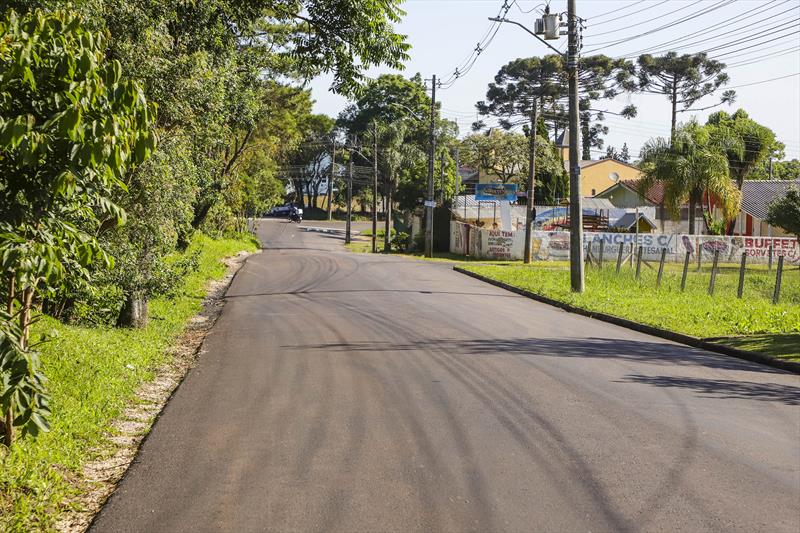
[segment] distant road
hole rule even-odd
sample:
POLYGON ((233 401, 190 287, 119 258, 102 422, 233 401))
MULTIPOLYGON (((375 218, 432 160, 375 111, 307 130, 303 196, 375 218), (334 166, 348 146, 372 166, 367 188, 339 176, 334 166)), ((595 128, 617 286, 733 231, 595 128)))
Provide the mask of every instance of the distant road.
POLYGON ((297 225, 277 220, 259 224, 264 253, 251 257, 232 283, 221 317, 205 342, 204 353, 165 409, 130 470, 93 527, 94 532, 228 531, 455 532, 703 531, 800 532, 800 378, 765 367, 679 345, 545 306, 454 272, 447 265, 388 256, 357 255, 343 251, 341 236, 300 231, 297 225))

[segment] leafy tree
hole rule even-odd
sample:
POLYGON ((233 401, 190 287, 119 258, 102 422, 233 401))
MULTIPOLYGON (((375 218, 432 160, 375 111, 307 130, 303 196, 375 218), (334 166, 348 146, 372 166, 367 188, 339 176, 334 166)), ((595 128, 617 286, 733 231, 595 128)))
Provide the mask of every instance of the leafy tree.
POLYGON ((793 159, 788 161, 778 161, 773 164, 773 179, 782 180, 796 180, 800 179, 800 160, 796 159, 793 159))
POLYGON ((776 200, 769 206, 768 211, 767 222, 772 225, 782 228, 788 233, 793 234, 800 239, 800 189, 797 187, 790 187, 784 197, 776 200))
POLYGON ((622 162, 627 163, 630 161, 630 157, 627 145, 627 143, 624 143, 622 149, 618 151, 615 146, 609 146, 606 151, 605 155, 599 159, 613 159, 622 162))
POLYGON ((523 183, 528 166, 529 152, 529 144, 527 138, 522 134, 497 130, 493 129, 485 134, 481 133, 471 134, 461 141, 461 160, 465 165, 483 170, 489 174, 495 176, 503 183, 523 183))
POLYGON ((732 116, 723 111, 716 112, 707 119, 707 126, 711 128, 712 135, 736 139, 735 146, 726 152, 729 164, 731 176, 735 181, 737 187, 740 191, 744 182, 757 168, 765 163, 776 148, 778 143, 772 130, 752 120, 744 110, 739 109, 732 116))
MULTIPOLYGON (((691 111, 691 107, 704 97, 712 94, 729 81, 729 76, 724 72, 725 64, 707 57, 705 53, 679 55, 673 51, 657 58, 649 54, 641 55, 638 59, 639 88, 644 92, 666 95, 672 105, 670 136, 675 134, 677 126, 677 116, 679 112, 691 111), (679 103, 683 109, 678 109, 679 103)), ((736 94, 733 90, 723 91, 719 103, 701 109, 734 103, 736 94)))
POLYGON ((619 154, 619 160, 626 163, 629 163, 631 159, 628 148, 627 143, 623 143, 623 146, 619 154))
POLYGON ((695 234, 695 210, 703 195, 712 196, 719 201, 725 221, 732 220, 738 214, 741 200, 741 193, 734 185, 731 179, 725 151, 732 142, 712 135, 707 128, 697 125, 694 121, 677 129, 672 139, 658 138, 649 141, 642 147, 640 166, 643 176, 639 182, 639 187, 642 194, 658 182, 664 183, 664 202, 668 212, 675 218, 679 217, 681 207, 688 202, 689 210, 689 234, 695 234))
MULTIPOLYGON (((27 371, 29 376, 38 376, 28 337, 35 292, 47 296, 71 277, 88 277, 92 264, 112 265, 112 260, 95 237, 102 224, 123 221, 125 213, 111 198, 115 190, 123 188, 125 172, 148 157, 156 142, 151 128, 155 113, 137 84, 122 77, 121 63, 105 59, 106 42, 105 35, 82 30, 80 17, 60 12, 45 14, 39 10, 20 16, 9 10, 0 24, 0 236, 0 266, 7 285, 5 296, 8 315, 15 315, 19 322, 18 330, 6 325, 3 333, 6 346, 16 346, 3 354, 3 368, 27 371), (8 339, 18 333, 17 340, 9 344, 8 339)), ((13 425, 33 434, 46 429, 47 404, 41 390, 14 374, 3 374, 0 405, 6 416, 6 444, 11 444, 13 425)))

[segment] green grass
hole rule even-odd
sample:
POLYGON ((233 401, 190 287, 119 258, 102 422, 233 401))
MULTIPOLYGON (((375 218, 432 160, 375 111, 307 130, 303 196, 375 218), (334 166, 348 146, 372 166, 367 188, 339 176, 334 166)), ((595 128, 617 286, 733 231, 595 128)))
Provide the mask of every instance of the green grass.
POLYGON ((641 278, 637 280, 629 266, 616 276, 614 266, 586 269, 586 292, 579 294, 570 292, 569 273, 566 263, 543 262, 532 265, 463 265, 465 269, 572 305, 703 338, 716 337, 749 336, 723 341, 729 344, 787 359, 800 360, 797 337, 786 334, 800 334, 800 274, 796 267, 784 272, 781 300, 777 306, 771 303, 775 274, 763 268, 753 268, 747 273, 743 299, 737 299, 738 270, 733 267, 722 268, 717 277, 715 295, 708 295, 709 271, 705 269, 690 271, 685 292, 680 291, 681 265, 670 265, 665 270, 661 288, 656 288, 656 271, 643 267, 641 278))
POLYGON ((214 240, 198 234, 187 253, 200 249, 199 269, 187 277, 182 288, 173 299, 155 299, 150 304, 150 322, 147 328, 139 330, 104 327, 86 327, 68 326, 45 316, 35 325, 34 333, 54 332, 58 338, 41 346, 43 367, 48 378, 53 415, 51 431, 34 440, 19 440, 11 450, 0 450, 0 531, 52 530, 60 514, 85 487, 81 481, 82 465, 96 457, 114 420, 133 400, 135 392, 142 383, 153 378, 155 372, 167 359, 166 351, 181 333, 189 319, 200 311, 208 282, 222 277, 227 269, 219 260, 243 250, 255 251, 259 244, 251 237, 214 240))

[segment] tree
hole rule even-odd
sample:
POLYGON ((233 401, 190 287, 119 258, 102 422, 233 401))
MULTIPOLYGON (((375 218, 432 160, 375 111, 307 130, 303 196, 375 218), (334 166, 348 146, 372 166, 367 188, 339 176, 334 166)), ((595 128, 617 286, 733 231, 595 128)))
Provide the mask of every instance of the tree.
MULTIPOLYGON (((540 103, 542 120, 550 124, 554 133, 553 140, 557 140, 559 128, 563 130, 567 123, 567 114, 562 102, 567 97, 568 75, 564 59, 555 53, 546 56, 517 59, 501 67, 493 82, 489 84, 485 100, 476 104, 479 113, 498 117, 503 128, 510 129, 529 120, 532 103, 536 98, 540 103)), ((623 92, 633 92, 636 88, 634 64, 624 59, 613 59, 603 55, 581 57, 580 62, 582 95, 580 99, 583 158, 590 159, 592 147, 602 148, 604 143, 602 137, 609 129, 603 125, 604 111, 592 109, 593 102, 603 99, 612 99, 623 92)), ((636 115, 636 106, 627 106, 620 115, 630 118, 636 115)))
POLYGON ((741 190, 744 182, 759 166, 764 164, 778 146, 774 132, 768 128, 752 120, 744 110, 739 109, 732 116, 722 110, 709 116, 706 125, 711 128, 712 135, 735 139, 735 145, 726 152, 731 176, 734 180, 738 189, 741 190))
MULTIPOLYGON (((725 64, 707 57, 705 53, 679 55, 674 52, 669 52, 663 56, 655 57, 649 54, 641 55, 638 59, 638 74, 640 91, 666 95, 672 105, 670 136, 674 135, 677 127, 677 113, 691 111, 691 107, 704 97, 712 94, 729 81, 729 76, 724 72, 725 64), (679 103, 683 109, 678 110, 679 103)), ((729 90, 723 92, 719 103, 701 109, 706 109, 724 104, 732 104, 736 96, 735 91, 729 90)))
POLYGON ((800 189, 797 187, 790 187, 784 197, 776 200, 769 206, 768 211, 767 222, 772 225, 782 228, 788 233, 793 234, 800 239, 800 189))
POLYGON ((627 146, 627 143, 623 143, 623 146, 619 154, 619 160, 626 163, 629 163, 631 158, 630 157, 629 150, 627 146))
POLYGON ((711 135, 708 129, 692 122, 676 130, 671 141, 664 138, 651 139, 642 147, 640 167, 643 176, 639 182, 639 188, 642 195, 658 182, 664 183, 664 202, 667 210, 673 218, 678 219, 681 207, 688 202, 689 210, 689 234, 695 234, 695 209, 705 193, 707 197, 713 196, 719 203, 726 221, 733 220, 740 210, 741 193, 734 185, 730 178, 729 168, 725 152, 730 143, 724 143, 725 140, 711 135))
POLYGON ((123 78, 120 62, 105 58, 107 42, 103 34, 82 30, 80 17, 62 12, 47 14, 37 11, 19 15, 9 10, 0 25, 0 236, 0 267, 5 280, 6 315, 2 320, 18 319, 19 327, 3 326, 3 370, 0 394, 0 406, 5 414, 6 444, 11 445, 14 425, 31 434, 47 429, 47 404, 41 388, 17 375, 39 376, 29 341, 34 295, 46 296, 71 277, 88 277, 93 264, 112 265, 112 261, 95 236, 102 226, 122 222, 126 213, 111 200, 114 191, 124 187, 124 173, 147 158, 155 145, 155 136, 151 129, 155 114, 137 83, 123 78))
POLYGON ((478 133, 467 136, 461 143, 461 159, 463 163, 474 168, 480 169, 494 176, 503 183, 523 183, 528 164, 529 152, 528 139, 522 134, 493 129, 486 133, 478 133))

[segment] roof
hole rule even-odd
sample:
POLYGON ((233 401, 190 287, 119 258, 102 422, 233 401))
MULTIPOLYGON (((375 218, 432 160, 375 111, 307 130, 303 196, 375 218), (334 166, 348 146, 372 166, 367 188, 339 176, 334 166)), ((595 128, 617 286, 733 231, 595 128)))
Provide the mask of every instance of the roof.
MULTIPOLYGON (((612 225, 612 227, 629 229, 635 225, 637 220, 636 213, 625 213, 624 215, 615 221, 612 225)), ((657 224, 644 214, 639 212, 639 220, 644 220, 654 229, 658 227, 657 224)))
MULTIPOLYGON (((645 199, 657 205, 662 205, 664 200, 665 192, 665 186, 663 182, 657 181, 645 192, 644 197, 645 199)), ((620 180, 619 184, 628 188, 638 194, 640 193, 638 180, 620 180)))
POLYGON ((562 132, 558 137, 556 141, 556 146, 562 148, 569 147, 569 132, 567 127, 562 132))
POLYGON ((581 202, 583 208, 598 210, 610 210, 615 209, 615 206, 607 199, 602 198, 584 197, 581 202))
POLYGON ((742 210, 755 217, 762 219, 766 218, 768 210, 769 204, 776 200, 785 196, 789 187, 794 186, 800 187, 800 177, 796 180, 750 180, 744 181, 742 189, 742 210))

